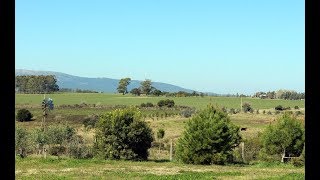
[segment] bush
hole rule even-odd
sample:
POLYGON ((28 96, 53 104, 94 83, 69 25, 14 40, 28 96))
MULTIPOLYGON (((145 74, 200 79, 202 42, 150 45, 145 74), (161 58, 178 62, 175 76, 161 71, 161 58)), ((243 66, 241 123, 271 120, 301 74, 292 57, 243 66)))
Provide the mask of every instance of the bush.
POLYGON ((272 112, 270 111, 267 112, 268 115, 272 115, 272 112))
POLYGON ((262 113, 265 114, 266 112, 264 109, 262 113))
POLYGON ((179 161, 186 163, 195 164, 223 164, 227 162, 231 159, 230 156, 232 156, 232 149, 237 146, 240 142, 241 138, 239 132, 239 127, 232 124, 229 118, 226 113, 222 112, 222 110, 211 105, 210 104, 207 108, 201 111, 195 116, 187 122, 186 128, 181 137, 179 138, 176 151, 177 153, 176 155, 179 161))
POLYGON ((285 108, 280 105, 279 105, 275 107, 275 110, 280 111, 285 110, 283 109, 285 108))
POLYGON ((83 124, 85 128, 94 128, 98 120, 98 116, 93 115, 93 116, 88 117, 83 120, 83 124))
POLYGON ((304 114, 300 111, 296 111, 295 114, 297 116, 302 115, 304 114))
POLYGON ((294 106, 294 109, 299 109, 299 106, 294 106))
POLYGON ((17 152, 19 156, 23 158, 26 157, 27 153, 27 152, 29 149, 29 144, 30 146, 29 139, 29 134, 26 129, 20 127, 16 127, 15 132, 15 146, 16 154, 17 152))
POLYGON ((186 118, 188 118, 192 116, 192 114, 196 113, 195 112, 195 109, 193 108, 189 108, 182 110, 180 114, 182 116, 186 118))
POLYGON ((290 156, 291 157, 295 157, 299 156, 302 152, 304 145, 304 129, 301 123, 294 117, 287 114, 284 114, 282 117, 278 118, 277 123, 273 125, 269 125, 264 132, 262 138, 263 147, 266 153, 272 155, 285 155, 286 157, 290 156))
POLYGON ((160 107, 164 107, 163 106, 169 107, 169 108, 174 106, 175 104, 173 100, 167 99, 165 100, 161 100, 156 104, 160 107))
POLYGON ((33 116, 30 112, 29 110, 25 109, 20 109, 18 112, 16 117, 18 121, 22 122, 25 121, 31 121, 31 119, 33 116))
POLYGON ((242 107, 244 112, 252 112, 253 110, 250 104, 246 102, 242 105, 242 107))
POLYGON ((151 142, 153 141, 152 131, 146 122, 140 120, 141 114, 136 108, 128 108, 124 109, 117 109, 111 112, 108 112, 101 116, 97 125, 96 140, 94 146, 95 154, 106 159, 121 159, 119 158, 134 160, 146 160, 148 156, 148 150, 151 146, 151 142))
POLYGON ((246 163, 247 162, 258 160, 260 150, 262 149, 261 137, 258 135, 259 136, 255 136, 248 139, 244 142, 244 151, 246 163))
POLYGON ((230 114, 236 114, 236 112, 234 108, 231 108, 229 111, 230 114))
POLYGON ((70 157, 76 158, 79 159, 83 159, 92 158, 93 156, 92 151, 89 147, 84 144, 84 141, 82 137, 78 135, 75 135, 68 144, 67 150, 70 157))

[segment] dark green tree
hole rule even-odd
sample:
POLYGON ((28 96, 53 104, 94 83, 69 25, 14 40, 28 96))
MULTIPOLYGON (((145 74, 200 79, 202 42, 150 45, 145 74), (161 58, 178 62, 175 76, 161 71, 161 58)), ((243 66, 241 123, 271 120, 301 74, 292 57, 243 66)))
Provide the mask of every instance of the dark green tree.
POLYGON ((117 159, 124 158, 122 159, 142 160, 146 160, 148 156, 148 150, 151 146, 151 142, 153 141, 152 131, 146 122, 140 120, 141 118, 141 113, 135 108, 132 107, 124 109, 117 109, 111 112, 108 112, 102 115, 101 116, 97 124, 96 143, 95 141, 94 147, 97 155, 106 159, 117 159))
POLYGON ((149 95, 152 89, 152 83, 150 79, 146 79, 146 80, 141 82, 141 89, 142 93, 147 94, 145 95, 149 95))
POLYGON ((278 155, 282 155, 281 161, 283 162, 285 156, 299 156, 302 152, 305 140, 304 132, 304 128, 301 123, 293 116, 286 113, 277 120, 276 124, 269 125, 264 132, 262 136, 262 141, 264 150, 267 154, 274 155, 274 154, 278 155))
POLYGON ((134 88, 129 92, 132 94, 138 96, 140 96, 141 92, 142 91, 138 88, 134 88))
POLYGON ((178 140, 177 149, 177 158, 181 161, 185 163, 196 164, 223 164, 232 158, 232 152, 233 148, 239 145, 241 138, 238 127, 231 123, 230 118, 219 108, 215 107, 209 104, 206 109, 202 110, 191 119, 187 123, 186 129, 183 133, 182 137, 178 140))
POLYGON ((123 94, 124 95, 128 93, 127 88, 127 87, 130 83, 131 82, 131 78, 122 78, 124 79, 120 79, 117 89, 118 92, 123 94))

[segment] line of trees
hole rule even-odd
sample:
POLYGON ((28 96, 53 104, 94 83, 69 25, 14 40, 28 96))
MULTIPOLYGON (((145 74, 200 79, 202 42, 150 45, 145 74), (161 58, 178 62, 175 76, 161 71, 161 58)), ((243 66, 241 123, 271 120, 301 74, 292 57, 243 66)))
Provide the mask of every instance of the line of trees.
MULTIPOLYGON (((140 87, 136 88, 134 88, 129 92, 134 95, 139 96, 142 94, 148 95, 159 96, 167 96, 180 97, 199 96, 203 97, 203 96, 207 95, 207 94, 200 92, 192 91, 194 92, 190 93, 183 91, 175 92, 171 93, 164 91, 162 91, 152 86, 152 82, 150 79, 146 79, 146 80, 141 82, 140 85, 140 87)), ((131 82, 131 78, 127 78, 129 77, 120 79, 119 83, 118 84, 117 91, 118 93, 122 93, 124 95, 128 93, 128 86, 131 82)))
POLYGON ((277 91, 271 91, 265 92, 259 91, 261 92, 257 92, 252 96, 255 97, 256 97, 264 99, 277 99, 294 100, 305 99, 305 93, 299 93, 295 91, 291 90, 279 90, 277 91))
POLYGON ((78 89, 65 88, 62 88, 58 90, 60 91, 58 92, 68 92, 83 93, 100 93, 97 91, 91 90, 81 89, 76 88, 78 89))
POLYGON ((29 93, 33 94, 38 93, 50 93, 54 92, 59 91, 59 86, 55 83, 57 83, 57 79, 52 75, 43 75, 35 76, 37 75, 33 75, 29 76, 16 76, 16 82, 15 86, 16 92, 21 93, 29 93))

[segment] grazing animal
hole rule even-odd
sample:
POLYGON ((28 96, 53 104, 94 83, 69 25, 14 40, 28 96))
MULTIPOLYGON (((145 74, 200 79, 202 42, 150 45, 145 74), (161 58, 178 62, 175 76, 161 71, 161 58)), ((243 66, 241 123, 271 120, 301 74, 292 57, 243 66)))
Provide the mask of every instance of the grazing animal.
POLYGON ((246 127, 244 128, 239 129, 242 131, 246 131, 248 129, 246 127))

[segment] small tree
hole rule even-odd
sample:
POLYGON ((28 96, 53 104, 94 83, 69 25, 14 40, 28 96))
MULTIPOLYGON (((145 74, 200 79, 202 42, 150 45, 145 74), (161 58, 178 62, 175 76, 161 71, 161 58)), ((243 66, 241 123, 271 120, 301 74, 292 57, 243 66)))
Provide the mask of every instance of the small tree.
POLYGON ((131 78, 122 78, 124 79, 120 79, 117 90, 118 92, 123 94, 123 95, 127 93, 128 93, 127 88, 127 87, 130 83, 131 82, 131 78))
POLYGON ((152 85, 151 80, 147 79, 146 80, 141 82, 141 87, 142 93, 147 94, 145 95, 149 95, 153 88, 152 89, 152 85))
POLYGON ((263 146, 266 153, 271 155, 278 154, 282 154, 282 158, 281 161, 284 162, 284 157, 287 156, 296 156, 296 157, 300 155, 303 149, 304 143, 304 129, 302 125, 295 117, 291 116, 286 113, 278 119, 276 124, 272 125, 270 124, 264 132, 262 138, 263 146))
POLYGON ((159 142, 159 154, 161 150, 160 151, 161 147, 161 143, 160 140, 164 137, 165 133, 164 128, 163 130, 162 128, 158 130, 157 134, 157 138, 159 142))
POLYGON ((136 160, 146 160, 148 156, 148 150, 151 146, 151 142, 153 141, 152 133, 151 129, 146 122, 140 120, 141 114, 136 108, 130 107, 132 108, 121 109, 117 109, 111 112, 108 112, 101 116, 97 125, 96 141, 94 145, 95 150, 97 155, 101 156, 106 159, 120 159, 120 158, 136 160))
POLYGON ((31 119, 33 116, 30 112, 29 110, 25 109, 21 109, 19 110, 18 111, 18 112, 16 116, 16 119, 21 122, 26 121, 31 121, 31 119))
POLYGON ((239 145, 241 138, 239 132, 239 127, 232 124, 229 118, 226 113, 222 112, 222 110, 211 105, 210 104, 207 108, 201 111, 195 116, 187 122, 186 128, 181 138, 179 138, 177 146, 177 158, 181 161, 185 163, 198 164, 223 164, 228 161, 231 157, 232 151, 233 148, 239 145))

